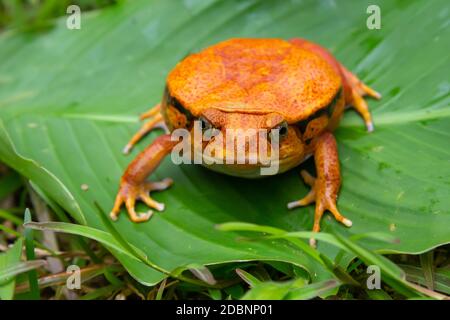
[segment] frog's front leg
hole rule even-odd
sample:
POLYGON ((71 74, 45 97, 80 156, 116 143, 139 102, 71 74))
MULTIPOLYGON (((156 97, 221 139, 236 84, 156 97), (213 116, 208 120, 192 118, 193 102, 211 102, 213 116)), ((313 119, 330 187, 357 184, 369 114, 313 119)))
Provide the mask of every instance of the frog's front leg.
MULTIPOLYGON (((353 224, 351 221, 340 214, 336 206, 337 198, 341 183, 340 176, 340 169, 336 141, 331 132, 325 132, 317 139, 314 153, 315 163, 317 174, 317 178, 312 177, 308 172, 302 170, 301 174, 306 184, 311 186, 310 192, 301 200, 291 202, 286 206, 290 209, 300 206, 304 206, 314 202, 316 203, 313 230, 313 232, 320 232, 320 220, 325 210, 330 211, 338 221, 349 227, 353 224)), ((316 243, 315 239, 310 239, 310 245, 315 247, 316 243)))
POLYGON ((147 221, 151 216, 153 212, 151 210, 145 213, 136 213, 135 208, 135 204, 136 200, 140 200, 150 207, 159 211, 164 210, 164 204, 157 202, 150 197, 149 193, 153 191, 163 190, 167 188, 172 184, 172 180, 168 178, 158 182, 152 182, 146 181, 147 176, 151 174, 158 166, 165 156, 170 153, 172 149, 177 142, 171 141, 171 137, 168 133, 156 138, 154 142, 150 145, 131 162, 123 175, 121 179, 119 190, 116 198, 115 203, 110 215, 113 220, 117 220, 122 205, 124 202, 130 218, 134 222, 140 222, 147 221))

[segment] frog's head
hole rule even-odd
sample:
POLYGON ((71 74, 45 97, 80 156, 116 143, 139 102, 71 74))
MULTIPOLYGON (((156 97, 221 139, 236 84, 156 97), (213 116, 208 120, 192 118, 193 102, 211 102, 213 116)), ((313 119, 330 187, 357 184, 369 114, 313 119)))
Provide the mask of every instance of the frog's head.
POLYGON ((309 152, 308 143, 304 141, 304 137, 313 138, 310 131, 302 133, 298 123, 290 123, 280 114, 276 112, 252 112, 247 108, 226 108, 222 106, 202 108, 202 112, 196 115, 185 105, 172 95, 166 87, 162 105, 163 114, 170 130, 186 129, 190 134, 193 153, 201 153, 203 159, 202 164, 207 165, 214 170, 231 175, 253 177, 261 176, 261 167, 277 166, 277 170, 270 174, 276 174, 287 170, 299 164, 309 152), (202 142, 196 144, 192 142, 200 138, 202 142))

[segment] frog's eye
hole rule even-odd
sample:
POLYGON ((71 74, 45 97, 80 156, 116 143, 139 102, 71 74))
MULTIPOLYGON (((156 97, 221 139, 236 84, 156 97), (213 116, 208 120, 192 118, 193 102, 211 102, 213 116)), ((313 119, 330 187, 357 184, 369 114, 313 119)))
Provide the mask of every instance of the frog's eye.
POLYGON ((281 138, 285 137, 288 133, 288 125, 286 121, 283 121, 283 122, 271 129, 271 136, 274 130, 278 130, 279 137, 281 138))
POLYGON ((200 128, 204 131, 212 128, 213 127, 211 123, 205 118, 204 117, 200 117, 198 120, 200 123, 200 128))
POLYGON ((186 117, 188 124, 193 119, 193 115, 174 97, 170 94, 167 85, 166 85, 163 98, 163 103, 173 107, 174 108, 186 117))

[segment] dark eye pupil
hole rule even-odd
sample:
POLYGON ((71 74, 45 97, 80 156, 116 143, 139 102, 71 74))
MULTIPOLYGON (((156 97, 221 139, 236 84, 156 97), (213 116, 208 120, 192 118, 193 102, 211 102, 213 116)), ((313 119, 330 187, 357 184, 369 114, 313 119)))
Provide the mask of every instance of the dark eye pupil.
POLYGON ((200 120, 200 125, 202 130, 205 130, 211 127, 210 123, 206 120, 203 118, 198 119, 200 120))
MULTIPOLYGON (((272 129, 277 131, 278 131, 278 135, 279 137, 283 137, 287 135, 288 131, 288 124, 285 122, 283 122, 283 123, 279 125, 272 129)), ((271 131, 270 130, 272 136, 272 130, 271 131)))

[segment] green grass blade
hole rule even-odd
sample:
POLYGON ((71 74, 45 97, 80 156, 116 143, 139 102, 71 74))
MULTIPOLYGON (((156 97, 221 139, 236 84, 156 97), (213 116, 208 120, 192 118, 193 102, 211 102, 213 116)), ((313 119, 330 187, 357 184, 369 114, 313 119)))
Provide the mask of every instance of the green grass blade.
POLYGON ((251 274, 247 272, 244 270, 238 268, 237 270, 236 268, 236 272, 240 278, 246 282, 250 287, 254 287, 258 284, 262 282, 261 281, 251 274))
MULTIPOLYGON (((415 266, 409 265, 400 264, 399 266, 405 271, 407 280, 427 287, 427 282, 424 275, 423 269, 415 266)), ((438 291, 450 296, 450 275, 446 274, 444 270, 439 270, 439 269, 435 271, 434 280, 434 290, 438 291)))
POLYGON ((418 292, 417 290, 413 290, 411 286, 407 283, 404 271, 388 259, 380 255, 370 251, 357 244, 353 241, 347 239, 336 232, 334 232, 334 236, 344 245, 361 259, 367 266, 374 265, 380 268, 383 282, 384 281, 409 298, 416 296, 422 296, 422 292, 418 292))
POLYGON ((392 298, 388 293, 381 289, 375 289, 373 290, 366 290, 366 292, 369 298, 373 300, 392 300, 392 298))
POLYGON ((127 250, 113 238, 110 234, 100 230, 85 226, 61 222, 31 222, 24 224, 25 227, 37 230, 51 230, 55 232, 59 232, 73 234, 86 237, 99 242, 107 246, 111 247, 120 252, 136 260, 140 260, 127 250))
POLYGON ((105 299, 112 295, 114 291, 118 290, 122 286, 114 285, 110 285, 105 287, 99 288, 79 298, 81 300, 88 300, 105 299))
POLYGON ((432 249, 431 251, 424 253, 420 255, 420 262, 423 270, 425 281, 426 279, 426 285, 430 290, 434 290, 434 284, 435 280, 434 273, 434 268, 433 261, 434 253, 432 249))
POLYGON ((4 271, 9 269, 13 266, 17 265, 20 261, 22 250, 22 240, 20 237, 9 250, 4 253, 0 253, 0 299, 5 300, 11 300, 14 295, 15 282, 15 278, 13 275, 7 276, 3 276, 7 273, 4 271), (1 284, 2 280, 5 283, 1 284))
MULTIPOLYGON (((255 224, 239 222, 229 222, 216 225, 216 229, 223 231, 242 231, 259 232, 259 233, 272 235, 273 237, 285 235, 287 232, 281 229, 268 226, 264 226, 255 224)), ((286 239, 294 244, 301 249, 310 256, 316 260, 322 263, 318 253, 306 243, 293 238, 294 237, 287 237, 286 239)))
POLYGON ((339 286, 340 282, 336 280, 329 280, 325 281, 308 285, 301 288, 297 288, 290 291, 284 299, 291 300, 308 300, 325 294, 329 291, 339 286))
POLYGON ((32 260, 34 261, 19 262, 10 265, 0 270, 0 285, 4 285, 9 283, 15 276, 25 272, 39 268, 46 265, 46 261, 44 260, 32 260))
POLYGON ((21 225, 23 224, 23 220, 17 216, 5 210, 1 209, 0 210, 0 218, 2 218, 6 220, 10 221, 16 225, 21 225))
MULTIPOLYGON (((27 261, 35 261, 34 243, 34 239, 33 230, 25 227, 24 230, 25 245, 26 251, 26 255, 27 261)), ((35 300, 40 300, 40 292, 38 284, 38 278, 37 271, 34 269, 28 272, 28 276, 30 291, 30 297, 35 300)), ((31 216, 30 210, 27 208, 24 215, 24 223, 28 223, 32 221, 31 216)))

